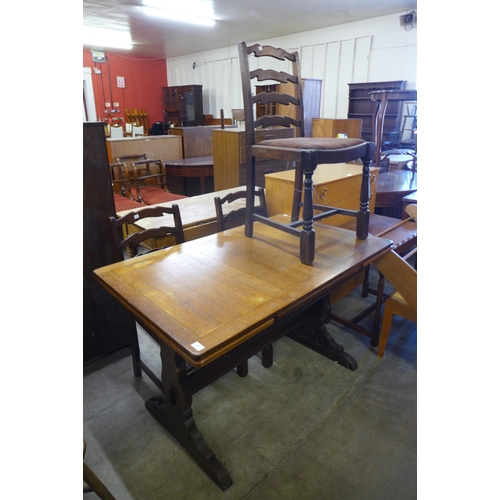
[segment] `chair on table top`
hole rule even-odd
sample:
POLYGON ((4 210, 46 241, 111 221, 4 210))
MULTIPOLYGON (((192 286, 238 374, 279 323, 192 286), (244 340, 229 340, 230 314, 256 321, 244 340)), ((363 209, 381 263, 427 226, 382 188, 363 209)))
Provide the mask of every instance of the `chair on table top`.
MULTIPOLYGON (((215 197, 214 200, 218 226, 218 230, 221 231, 244 224, 245 210, 245 206, 241 206, 225 214, 223 208, 224 204, 230 204, 237 200, 246 199, 246 190, 239 191, 230 193, 223 198, 215 197)), ((267 217, 267 210, 265 198, 265 193, 263 188, 256 188, 255 195, 259 200, 259 204, 255 207, 255 211, 263 216, 267 217)))
POLYGON ((124 134, 122 125, 118 124, 111 124, 110 127, 110 138, 123 138, 124 134))
MULTIPOLYGON (((151 238, 157 238, 156 244, 160 241, 161 245, 151 250, 146 249, 141 253, 147 253, 160 250, 169 246, 182 243, 185 241, 179 206, 174 204, 170 207, 145 207, 140 210, 130 212, 119 218, 109 217, 110 227, 112 233, 114 256, 114 261, 119 262, 125 260, 125 256, 132 258, 139 254, 139 245, 145 245, 151 238), (137 224, 141 219, 167 216, 165 223, 160 226, 156 225, 142 230, 137 224), (129 224, 133 226, 133 231, 129 224)), ((141 376, 141 368, 162 391, 162 385, 159 379, 146 365, 140 358, 140 347, 137 332, 135 328, 131 344, 134 373, 136 377, 141 376)))
POLYGON ((374 144, 360 139, 314 138, 304 137, 304 116, 301 79, 298 53, 259 44, 248 46, 241 41, 238 45, 245 115, 247 201, 246 205, 245 228, 245 235, 252 238, 254 221, 258 221, 299 236, 301 263, 310 264, 314 261, 315 237, 313 222, 335 214, 354 216, 357 221, 357 238, 364 239, 368 236, 369 168, 374 152, 374 144), (255 171, 256 160, 276 160, 294 162, 296 170, 291 222, 286 224, 279 223, 256 213, 254 209, 255 171), (360 209, 356 211, 318 205, 313 205, 313 174, 318 164, 332 164, 358 160, 362 160, 362 182, 360 196, 360 209), (286 127, 295 126, 295 137, 279 139, 266 139, 256 144, 255 127, 286 127), (252 88, 252 82, 255 78, 259 83, 269 81, 280 82, 276 91, 255 93, 252 88), (258 63, 256 58, 270 58, 277 69, 262 70, 265 63, 258 63), (269 114, 274 109, 287 114, 286 116, 269 114), (301 221, 298 215, 303 207, 301 221), (315 215, 313 209, 320 212, 315 215), (257 110, 254 117, 254 106, 257 110))
POLYGON ((144 207, 145 205, 133 199, 131 194, 132 184, 132 179, 130 179, 124 163, 116 163, 110 165, 110 173, 113 193, 115 208, 115 213, 126 210, 130 210, 144 207))
MULTIPOLYGON (((215 207, 219 232, 244 224, 245 210, 245 206, 241 206, 224 214, 223 205, 230 204, 237 200, 246 199, 246 190, 243 190, 231 193, 222 198, 218 197, 214 198, 215 207)), ((255 195, 259 200, 259 204, 255 207, 255 211, 267 217, 267 209, 265 199, 265 193, 263 188, 256 188, 255 195)), ((272 344, 262 350, 262 365, 266 368, 270 368, 273 363, 273 347, 272 344)), ((248 374, 248 361, 245 361, 237 367, 238 374, 243 377, 248 374)))
MULTIPOLYGON (((406 262, 416 251, 416 247, 413 251, 401 258, 395 259, 392 254, 389 254, 387 259, 377 261, 376 264, 378 268, 397 290, 386 299, 380 332, 379 342, 377 352, 377 356, 382 358, 384 354, 390 332, 393 316, 396 315, 412 321, 417 322, 417 272, 406 262)), ((417 204, 410 204, 406 209, 407 213, 417 222, 417 204)))
POLYGON ((148 205, 152 205, 176 200, 185 198, 187 196, 170 193, 167 187, 167 177, 165 167, 161 159, 144 159, 132 163, 134 179, 134 186, 132 189, 132 195, 135 200, 148 205))
MULTIPOLYGON (((93 492, 102 500, 116 500, 115 498, 107 488, 87 464, 83 460, 83 480, 88 485, 83 487, 83 493, 93 492)), ((85 459, 86 447, 86 443, 83 439, 83 459, 85 459)))

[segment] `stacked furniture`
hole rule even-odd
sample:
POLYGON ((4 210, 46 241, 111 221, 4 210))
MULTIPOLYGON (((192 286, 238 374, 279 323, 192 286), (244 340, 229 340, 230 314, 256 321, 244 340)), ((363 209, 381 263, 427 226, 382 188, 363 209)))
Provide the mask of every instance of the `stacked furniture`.
POLYGON ((298 52, 290 52, 267 45, 254 44, 248 47, 245 42, 240 42, 238 46, 245 116, 247 191, 247 198, 245 224, 245 236, 252 237, 254 222, 260 222, 298 237, 300 244, 300 261, 304 264, 313 264, 315 252, 315 239, 314 222, 335 215, 346 215, 356 218, 356 237, 361 240, 368 238, 369 208, 368 210, 370 165, 374 152, 374 144, 360 139, 313 138, 305 136, 304 112, 299 57, 298 52), (254 212, 255 168, 257 158, 264 160, 285 161, 294 163, 295 172, 294 191, 291 219, 289 223, 281 223, 254 212), (352 210, 313 203, 313 176, 318 164, 328 164, 335 170, 335 164, 344 163, 351 161, 360 161, 359 169, 362 173, 362 179, 358 210, 352 210), (257 143, 255 136, 255 129, 274 127, 295 128, 295 137, 283 139, 268 139, 257 143), (287 93, 267 92, 253 95, 252 84, 256 80, 260 82, 277 81, 287 84, 287 93), (292 111, 285 116, 265 115, 255 119, 256 114, 254 108, 278 103, 289 107, 292 111), (286 62, 291 72, 278 71, 274 68, 262 69, 266 62, 270 63, 273 59, 286 62), (299 214, 301 207, 303 211, 299 220, 299 214), (258 67, 254 71, 249 68, 258 67))

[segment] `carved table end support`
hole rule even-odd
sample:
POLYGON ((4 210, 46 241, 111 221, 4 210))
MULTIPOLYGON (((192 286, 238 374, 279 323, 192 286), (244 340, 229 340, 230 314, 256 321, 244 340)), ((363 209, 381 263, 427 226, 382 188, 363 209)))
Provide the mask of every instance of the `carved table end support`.
POLYGON ((186 363, 181 357, 163 343, 161 347, 162 369, 162 381, 165 392, 165 399, 154 397, 148 400, 145 405, 150 414, 178 441, 198 464, 223 491, 227 490, 233 483, 232 479, 228 471, 216 457, 214 453, 205 441, 194 420, 191 406, 192 402, 192 395, 188 380, 186 363))
POLYGON ((329 306, 329 299, 326 297, 317 302, 311 307, 309 317, 304 323, 286 335, 287 336, 346 368, 355 371, 358 367, 356 360, 349 354, 345 352, 343 347, 334 340, 332 336, 327 330, 325 326, 325 318, 327 317, 329 306))

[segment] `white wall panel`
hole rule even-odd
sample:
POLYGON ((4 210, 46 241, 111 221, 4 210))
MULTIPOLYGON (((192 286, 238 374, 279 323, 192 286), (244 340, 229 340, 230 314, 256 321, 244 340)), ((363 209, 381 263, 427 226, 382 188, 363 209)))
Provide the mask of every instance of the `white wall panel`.
MULTIPOLYGON (((321 116, 329 118, 347 118, 348 100, 348 83, 368 81, 407 80, 407 88, 416 88, 416 62, 417 42, 416 29, 407 32, 399 24, 399 16, 405 12, 397 14, 269 39, 256 41, 262 44, 268 44, 299 52, 301 63, 301 73, 304 78, 318 78, 323 80, 323 88, 321 116)), ((237 45, 224 48, 175 58, 167 59, 168 77, 168 85, 203 84, 204 113, 219 117, 220 109, 224 109, 225 117, 231 116, 231 108, 243 108, 237 45), (197 62, 196 69, 192 68, 193 62, 197 62)), ((278 71, 287 69, 276 65, 278 71)), ((248 40, 248 45, 257 42, 248 40)))

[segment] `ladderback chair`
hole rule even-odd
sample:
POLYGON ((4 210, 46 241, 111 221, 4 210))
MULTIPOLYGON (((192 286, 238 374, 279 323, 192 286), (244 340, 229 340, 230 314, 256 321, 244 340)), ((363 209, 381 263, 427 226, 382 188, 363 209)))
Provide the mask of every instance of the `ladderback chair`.
MULTIPOLYGON (((218 230, 221 231, 244 224, 245 210, 245 206, 243 205, 224 214, 224 204, 230 204, 238 200, 246 199, 246 190, 228 193, 224 198, 214 197, 215 208, 216 212, 218 226, 218 230)), ((257 188, 254 193, 260 202, 254 208, 255 212, 267 217, 267 210, 265 198, 265 193, 263 188, 257 188)))
POLYGON ((132 185, 132 180, 128 174, 125 164, 121 163, 110 164, 110 174, 114 200, 115 208, 115 213, 127 210, 137 209, 144 207, 144 204, 134 200, 131 193, 132 185))
MULTIPOLYGON (((245 206, 240 206, 224 214, 224 205, 233 203, 238 200, 246 200, 246 190, 242 190, 227 194, 224 198, 214 197, 214 201, 219 232, 244 224, 245 214, 245 206)), ((265 192, 263 188, 257 188, 254 192, 255 197, 260 201, 255 207, 255 211, 267 217, 267 210, 265 198, 265 192)), ((262 357, 262 365, 266 368, 270 368, 273 363, 273 344, 267 346, 261 351, 262 357)), ((248 360, 237 367, 237 373, 241 376, 245 376, 248 372, 248 360)))
MULTIPOLYGON (((167 241, 171 244, 150 250, 146 249, 143 253, 161 250, 171 245, 183 243, 185 240, 179 206, 175 204, 170 207, 144 207, 143 209, 129 212, 121 217, 109 217, 110 227, 112 235, 114 256, 116 262, 135 257, 139 254, 139 246, 153 238, 162 238, 162 241, 167 241), (165 223, 158 227, 153 227, 141 230, 136 224, 141 220, 153 217, 165 217, 165 223), (134 224, 135 232, 124 227, 129 224, 134 224), (168 236, 171 240, 165 240, 168 236), (123 234, 128 235, 123 238, 123 234)), ((145 371, 154 383, 162 390, 162 385, 159 379, 154 373, 141 359, 139 342, 136 329, 134 331, 131 341, 131 347, 134 373, 136 377, 141 376, 141 369, 145 371)))
POLYGON ((132 163, 134 179, 134 186, 132 189, 132 195, 134 199, 147 205, 152 205, 176 200, 186 198, 186 196, 172 193, 168 191, 167 184, 167 177, 165 167, 161 159, 144 159, 132 163))
POLYGON ((247 196, 245 222, 245 235, 252 238, 254 221, 259 221, 300 237, 300 258, 302 263, 310 264, 314 261, 315 243, 314 222, 336 214, 352 216, 357 219, 356 236, 364 240, 368 235, 369 209, 369 170, 374 151, 374 144, 361 139, 313 138, 304 136, 304 115, 299 57, 297 52, 290 52, 267 45, 256 44, 249 46, 241 41, 238 45, 245 115, 246 161, 246 174, 247 196), (294 185, 294 198, 291 210, 291 221, 286 224, 279 223, 255 212, 254 207, 255 173, 255 164, 256 160, 273 160, 294 162, 296 171, 294 185), (313 204, 313 174, 318 164, 328 164, 343 163, 360 159, 362 163, 362 180, 360 196, 360 209, 356 211, 313 204), (265 129, 269 127, 295 127, 295 137, 279 139, 267 139, 256 143, 254 130, 258 127, 265 129), (255 81, 262 82, 279 82, 276 91, 253 93, 252 85, 255 81), (266 61, 271 61, 275 67, 279 65, 283 70, 262 69, 266 61), (302 219, 298 218, 302 207, 302 219), (287 93, 280 92, 282 87, 287 93), (250 69, 250 64, 257 69, 250 69), (271 114, 275 111, 282 114, 271 114))

